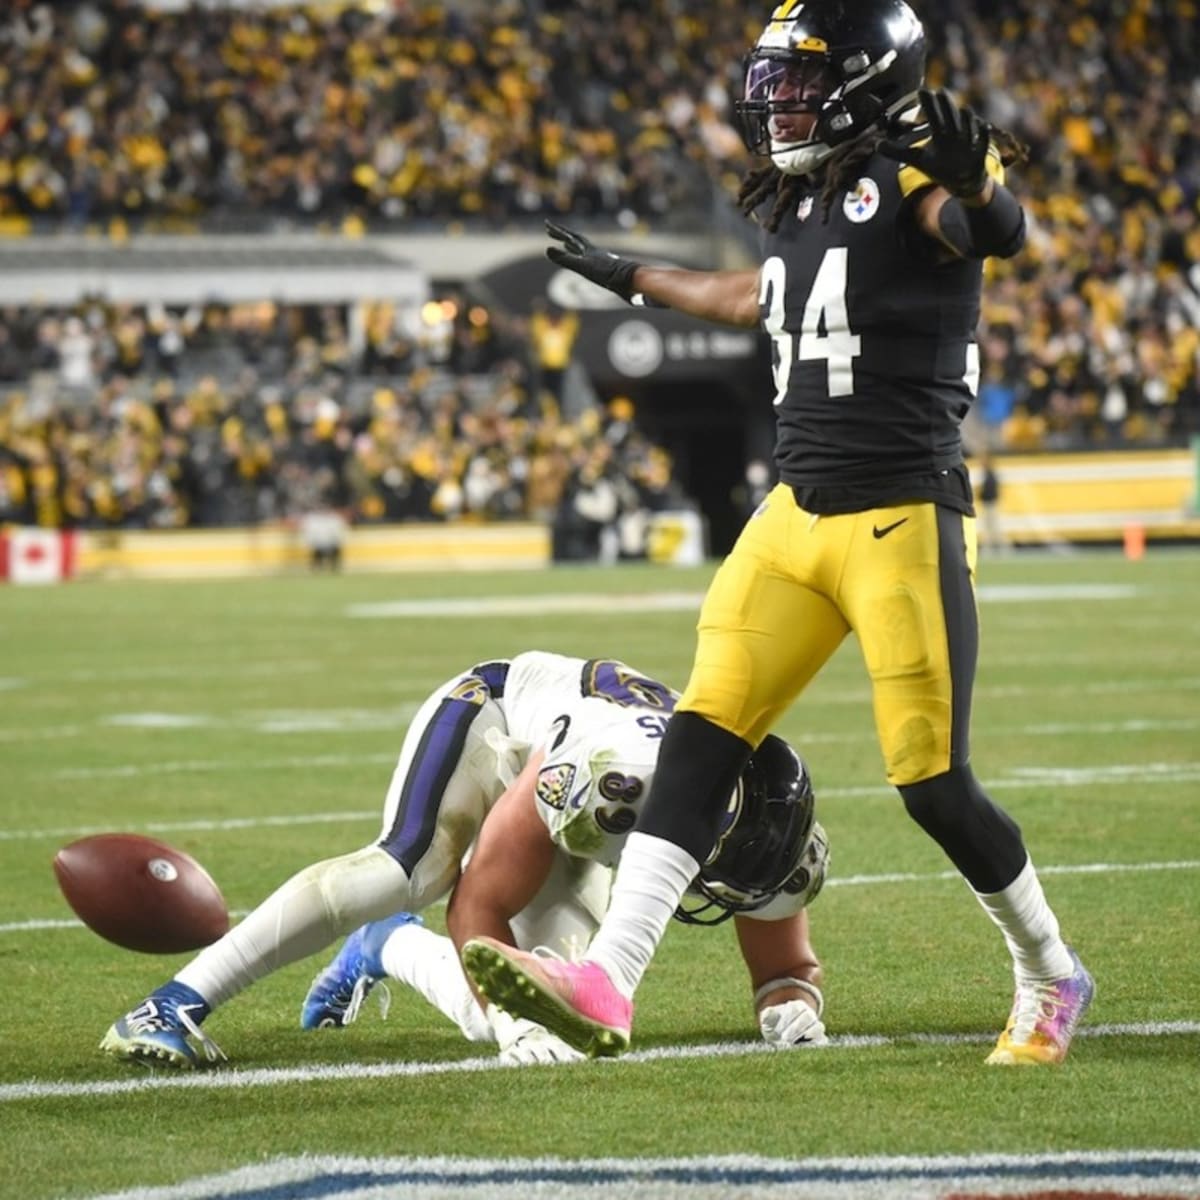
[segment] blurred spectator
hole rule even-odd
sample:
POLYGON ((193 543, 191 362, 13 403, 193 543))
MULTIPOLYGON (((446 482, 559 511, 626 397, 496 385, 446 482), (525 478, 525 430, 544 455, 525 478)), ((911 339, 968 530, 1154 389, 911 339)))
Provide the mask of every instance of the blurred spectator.
MULTIPOLYGON (((733 5, 720 6, 702 20, 676 21, 669 0, 655 0, 653 21, 610 0, 582 0, 566 14, 509 0, 462 13, 434 3, 263 8, 202 5, 169 12, 132 3, 11 1, 0 21, 0 73, 6 84, 0 111, 0 215, 78 226, 115 220, 171 227, 205 221, 212 227, 261 218, 338 223, 462 219, 505 225, 514 215, 581 213, 624 218, 683 209, 685 193, 670 155, 688 152, 695 130, 670 127, 656 104, 658 90, 671 83, 683 94, 719 78, 717 46, 743 40, 743 16, 733 5), (645 73, 651 27, 656 39, 654 72, 645 73)), ((722 86, 715 87, 715 111, 699 114, 702 136, 716 155, 729 152, 728 101, 722 86)), ((692 188, 692 208, 704 212, 704 192, 692 188)))
POLYGON ((303 511, 299 519, 300 536, 309 554, 310 567, 315 571, 337 572, 341 568, 343 549, 348 527, 343 514, 334 506, 333 499, 339 489, 334 474, 326 467, 313 474, 307 482, 308 495, 300 501, 303 511))
POLYGON ((546 393, 559 408, 563 408, 563 385, 567 370, 571 362, 575 343, 579 335, 580 321, 577 313, 560 309, 539 300, 535 302, 529 325, 535 372, 535 386, 546 393))
MULTIPOLYGON (((210 306, 201 312, 88 303, 77 310, 42 310, 3 326, 14 377, 28 386, 0 393, 0 520, 62 524, 80 528, 213 526, 286 519, 299 523, 312 511, 336 510, 354 521, 553 518, 575 463, 600 453, 613 480, 641 472, 647 448, 627 425, 587 413, 575 424, 563 422, 556 405, 530 408, 531 384, 524 356, 499 358, 505 339, 491 313, 449 297, 432 302, 439 323, 451 311, 449 345, 458 344, 462 330, 488 329, 488 370, 464 374, 443 363, 409 359, 412 369, 395 374, 362 371, 372 343, 366 336, 355 353, 346 330, 375 320, 336 307, 306 308, 269 304, 210 306), (120 330, 175 331, 180 337, 166 374, 158 353, 119 355, 120 330), (89 365, 64 371, 63 342, 77 340, 65 353, 89 365)), ((405 316, 391 313, 384 323, 398 328, 405 316)))
MULTIPOLYGON (((464 10, 430 2, 261 8, 230 4, 163 11, 124 0, 9 0, 0 22, 0 228, 162 230, 304 224, 359 229, 503 227, 566 213, 610 225, 706 228, 748 164, 731 122, 738 61, 761 19, 733 0, 683 8, 673 0, 594 0, 526 5, 510 0, 464 10)), ((562 490, 580 488, 582 463, 620 421, 594 431, 561 424, 561 363, 570 361, 571 316, 525 330, 454 294, 409 313, 380 302, 358 307, 108 305, 94 298, 70 310, 0 310, 0 384, 13 385, 0 426, 0 506, 50 522, 169 525, 281 516, 312 471, 331 470, 357 521, 561 512, 562 490), (378 411, 361 386, 368 379, 393 401, 378 411), (522 361, 536 336, 541 380, 522 361), (453 396, 457 380, 470 380, 470 396, 453 396)), ((1196 5, 1070 0, 923 0, 917 5, 934 42, 929 76, 1029 143, 1032 158, 1011 179, 1031 218, 1028 249, 1011 262, 993 261, 980 324, 981 385, 978 409, 993 451, 1178 444, 1200 430, 1200 52, 1196 5)), ((618 526, 630 532, 656 502, 661 466, 635 439, 612 440, 618 526)))
POLYGON ((757 510, 760 504, 765 500, 773 485, 773 478, 770 465, 762 459, 753 459, 746 465, 742 482, 735 486, 731 498, 738 514, 742 521, 748 520, 757 510))
POLYGON ((1000 480, 992 455, 985 451, 980 458, 979 467, 980 473, 976 496, 979 503, 979 550, 984 553, 1002 553, 1008 549, 1008 542, 1002 530, 999 505, 1000 497, 1000 480))
POLYGON ((603 441, 595 441, 577 452, 575 464, 563 490, 553 526, 552 555, 554 561, 581 562, 616 561, 619 541, 615 526, 620 510, 620 496, 612 469, 612 446, 603 441))

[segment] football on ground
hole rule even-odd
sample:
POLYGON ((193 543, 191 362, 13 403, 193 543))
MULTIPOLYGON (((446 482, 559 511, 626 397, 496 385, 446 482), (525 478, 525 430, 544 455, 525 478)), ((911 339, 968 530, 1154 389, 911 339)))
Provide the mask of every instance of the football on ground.
POLYGON ((190 855, 153 838, 129 833, 109 833, 82 838, 60 849, 52 862, 60 889, 77 916, 95 933, 123 948, 148 953, 174 953, 201 948, 219 939, 229 928, 229 913, 221 891, 206 870, 190 855))

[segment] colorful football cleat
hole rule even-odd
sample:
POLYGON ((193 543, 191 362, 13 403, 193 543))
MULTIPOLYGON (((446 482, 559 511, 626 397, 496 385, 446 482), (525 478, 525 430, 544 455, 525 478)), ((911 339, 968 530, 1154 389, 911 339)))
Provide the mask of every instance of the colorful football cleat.
POLYGON ((381 961, 382 948, 393 931, 405 925, 424 923, 417 914, 401 912, 390 917, 364 925, 349 935, 339 952, 325 969, 316 976, 302 1004, 301 1025, 303 1029, 340 1028, 355 1022, 367 995, 386 974, 381 961))
POLYGON ((629 1047, 633 1003, 619 992, 601 966, 588 961, 573 964, 557 958, 523 952, 491 938, 481 937, 467 941, 462 950, 463 967, 481 993, 498 1007, 515 1016, 532 1020, 589 1057, 617 1056, 629 1047))
POLYGON ((1066 1057, 1077 1026, 1091 1004, 1095 991, 1094 981, 1073 949, 1068 948, 1074 965, 1072 975, 1056 981, 1026 982, 1018 983, 1009 1020, 995 1048, 985 1061, 991 1065, 1033 1065, 1061 1063, 1066 1057))
POLYGON ((100 1044, 101 1050, 117 1059, 188 1070, 204 1065, 197 1049, 191 1042, 194 1038, 208 1063, 227 1058, 216 1043, 198 1027, 211 1010, 200 994, 186 985, 173 981, 156 990, 144 1002, 111 1025, 100 1044))

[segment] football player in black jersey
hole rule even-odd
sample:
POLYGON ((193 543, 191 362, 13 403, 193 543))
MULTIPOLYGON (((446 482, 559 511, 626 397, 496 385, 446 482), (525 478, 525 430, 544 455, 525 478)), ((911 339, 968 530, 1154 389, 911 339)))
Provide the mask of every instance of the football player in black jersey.
POLYGON ((750 519, 705 596, 691 679, 668 729, 648 803, 623 855, 608 916, 585 956, 604 972, 551 969, 515 952, 475 979, 479 987, 514 994, 567 1041, 621 1048, 629 1042, 630 999, 685 888, 711 853, 722 805, 749 755, 850 632, 857 634, 872 683, 875 721, 888 775, 912 817, 940 844, 1001 930, 1013 958, 1017 998, 989 1063, 1059 1063, 1094 992, 1092 978, 1062 939, 1014 821, 991 801, 970 770, 968 736, 977 644, 975 521, 959 426, 974 396, 979 362, 975 340, 984 258, 1017 254, 1025 239, 1024 212, 1004 185, 1005 165, 1019 157, 1017 144, 943 93, 923 90, 925 39, 921 24, 904 0, 782 0, 748 58, 740 111, 747 145, 767 160, 744 181, 741 203, 762 225, 762 264, 759 270, 700 272, 650 267, 598 249, 577 233, 552 225, 550 258, 634 302, 653 303, 739 327, 762 323, 773 342, 779 483, 750 519))

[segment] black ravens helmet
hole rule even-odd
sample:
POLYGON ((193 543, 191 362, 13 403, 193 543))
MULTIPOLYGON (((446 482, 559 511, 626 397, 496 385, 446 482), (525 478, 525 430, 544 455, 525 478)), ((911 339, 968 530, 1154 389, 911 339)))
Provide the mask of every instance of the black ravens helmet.
POLYGON ((743 99, 736 104, 744 140, 753 153, 770 155, 776 167, 785 174, 802 175, 814 170, 838 146, 857 138, 873 127, 913 107, 924 76, 926 44, 922 25, 905 0, 782 0, 747 58, 743 99))
POLYGON ((814 899, 824 881, 828 852, 823 830, 815 821, 813 788, 806 766, 786 742, 770 734, 749 759, 731 802, 729 818, 715 849, 673 915, 688 924, 717 924, 738 913, 747 913, 764 907, 782 892, 799 898, 798 907, 814 899))

